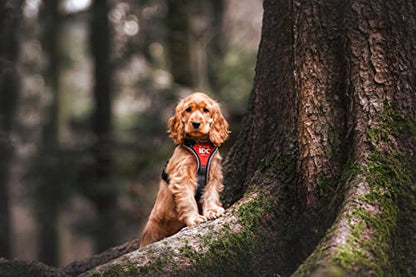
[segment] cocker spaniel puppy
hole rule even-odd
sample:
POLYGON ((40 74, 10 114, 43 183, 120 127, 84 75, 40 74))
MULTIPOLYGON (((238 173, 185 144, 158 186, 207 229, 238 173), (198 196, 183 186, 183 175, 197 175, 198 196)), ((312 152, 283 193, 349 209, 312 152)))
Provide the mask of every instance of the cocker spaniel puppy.
POLYGON ((141 247, 176 233, 184 227, 198 224, 207 220, 211 220, 221 216, 224 212, 218 196, 223 189, 223 177, 221 165, 221 157, 217 149, 227 138, 229 133, 228 124, 221 113, 219 104, 203 93, 194 93, 179 102, 174 115, 168 121, 168 133, 176 145, 173 155, 166 165, 162 175, 157 198, 141 237, 140 246, 141 247))

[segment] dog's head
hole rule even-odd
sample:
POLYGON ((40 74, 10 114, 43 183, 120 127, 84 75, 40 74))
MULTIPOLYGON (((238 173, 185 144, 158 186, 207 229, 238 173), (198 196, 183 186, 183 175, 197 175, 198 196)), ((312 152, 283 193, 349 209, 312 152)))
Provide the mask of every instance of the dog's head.
POLYGON ((201 141, 209 139, 215 146, 220 146, 227 138, 230 133, 228 129, 229 125, 223 116, 221 112, 219 104, 203 93, 198 92, 192 94, 180 101, 176 108, 175 114, 169 119, 168 126, 169 126, 168 133, 170 134, 170 138, 178 145, 183 144, 185 138, 188 138, 201 141))

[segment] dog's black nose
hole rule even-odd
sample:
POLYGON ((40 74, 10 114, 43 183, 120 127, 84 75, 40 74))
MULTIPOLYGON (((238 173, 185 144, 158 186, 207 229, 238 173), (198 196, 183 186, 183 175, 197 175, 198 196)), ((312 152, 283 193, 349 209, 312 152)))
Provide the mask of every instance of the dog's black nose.
POLYGON ((198 129, 200 127, 201 123, 198 121, 193 121, 192 124, 195 129, 198 129))

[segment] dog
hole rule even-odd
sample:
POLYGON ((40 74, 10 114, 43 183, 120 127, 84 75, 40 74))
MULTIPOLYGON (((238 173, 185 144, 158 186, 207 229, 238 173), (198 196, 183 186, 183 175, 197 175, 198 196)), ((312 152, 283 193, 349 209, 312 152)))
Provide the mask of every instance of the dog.
POLYGON ((212 220, 222 216, 224 212, 219 197, 223 187, 223 177, 221 163, 222 159, 217 149, 228 137, 230 132, 228 123, 222 114, 218 103, 203 93, 196 92, 181 100, 176 107, 175 114, 168 120, 168 130, 169 136, 176 145, 173 155, 167 163, 162 173, 162 180, 160 181, 158 194, 153 208, 141 236, 139 248, 176 233, 184 227, 196 225, 208 220, 212 220))

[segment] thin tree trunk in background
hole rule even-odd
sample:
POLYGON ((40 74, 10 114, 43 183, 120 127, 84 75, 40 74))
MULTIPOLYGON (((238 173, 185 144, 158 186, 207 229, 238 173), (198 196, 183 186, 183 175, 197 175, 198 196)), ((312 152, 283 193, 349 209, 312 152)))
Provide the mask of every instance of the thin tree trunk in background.
POLYGON ((44 26, 42 41, 43 39, 43 44, 48 61, 47 67, 45 70, 45 77, 52 96, 52 100, 48 112, 47 122, 44 127, 43 134, 43 143, 45 147, 54 148, 58 148, 60 143, 60 126, 59 122, 62 92, 59 85, 61 69, 61 64, 62 56, 60 52, 60 35, 62 24, 62 17, 59 11, 60 0, 44 0, 44 6, 42 12, 43 28, 44 26))
POLYGON ((215 93, 219 92, 218 74, 225 52, 225 39, 222 28, 223 26, 224 4, 224 0, 206 1, 180 0, 182 1, 167 0, 168 7, 167 22, 168 33, 167 40, 171 71, 175 83, 199 90, 211 90, 215 93))
POLYGON ((208 77, 209 83, 212 89, 214 94, 219 94, 221 90, 221 86, 219 82, 219 73, 224 61, 226 50, 226 38, 224 34, 223 23, 224 14, 225 10, 225 0, 214 0, 209 2, 212 7, 211 10, 212 15, 210 16, 211 20, 210 29, 210 40, 208 44, 208 77))
POLYGON ((195 85, 193 78, 194 74, 192 66, 191 52, 192 48, 191 43, 190 16, 188 12, 188 6, 193 4, 194 0, 168 0, 167 3, 168 10, 166 22, 168 30, 167 40, 171 71, 173 76, 174 82, 184 86, 191 87, 195 85))
POLYGON ((117 231, 112 217, 115 213, 115 209, 117 197, 112 189, 110 180, 113 163, 112 156, 113 152, 112 141, 112 91, 113 87, 112 76, 111 49, 111 30, 108 15, 110 9, 108 0, 94 0, 92 6, 91 37, 91 49, 94 62, 94 105, 93 128, 96 140, 93 149, 93 154, 95 158, 95 175, 90 189, 90 195, 97 209, 98 214, 99 226, 95 238, 96 251, 102 251, 114 245, 117 237, 117 231))
POLYGON ((51 95, 51 100, 48 110, 46 121, 43 127, 43 136, 39 156, 39 160, 42 167, 42 172, 46 172, 46 174, 40 174, 40 180, 37 186, 35 195, 36 199, 35 205, 39 224, 39 259, 44 262, 51 265, 59 265, 59 237, 58 230, 59 204, 58 195, 53 195, 52 191, 58 191, 62 184, 62 180, 53 178, 55 172, 59 163, 56 163, 59 154, 61 130, 60 122, 62 93, 59 82, 61 70, 61 58, 60 46, 62 17, 59 11, 60 0, 44 0, 41 13, 41 17, 43 28, 42 42, 45 54, 48 62, 44 73, 47 86, 51 95))
POLYGON ((19 49, 18 36, 18 31, 21 15, 21 1, 10 0, 0 2, 0 154, 1 152, 0 166, 0 257, 11 258, 11 230, 9 200, 9 189, 8 189, 10 165, 13 154, 14 147, 11 138, 19 90, 19 76, 16 67, 19 49))

